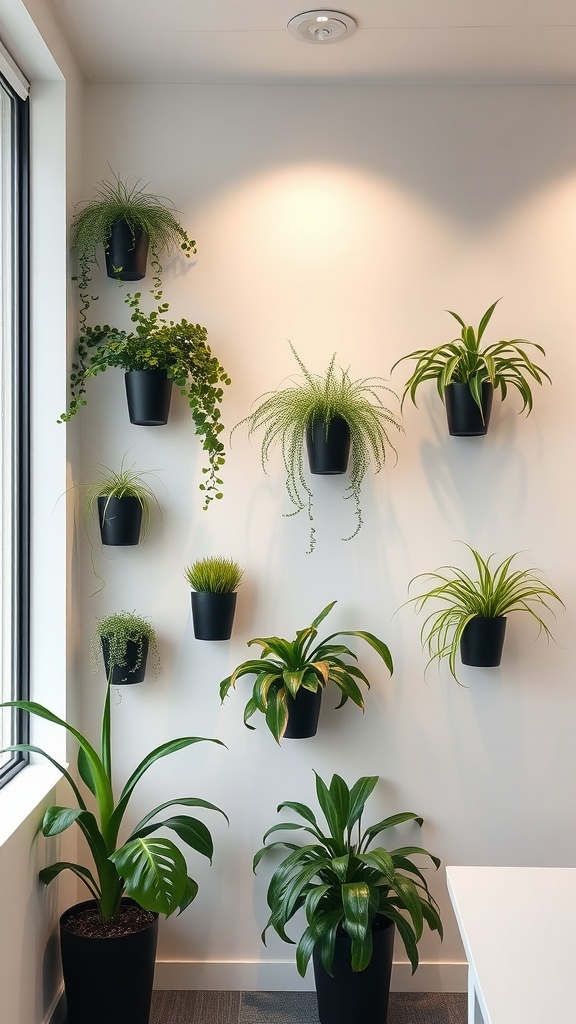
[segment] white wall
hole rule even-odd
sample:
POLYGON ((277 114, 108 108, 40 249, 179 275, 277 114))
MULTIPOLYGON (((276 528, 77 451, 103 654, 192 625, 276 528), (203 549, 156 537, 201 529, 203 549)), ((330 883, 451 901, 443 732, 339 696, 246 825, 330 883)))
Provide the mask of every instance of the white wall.
MULTIPOLYGON (((572 749, 576 707, 573 685, 574 581, 570 563, 574 493, 573 459, 574 295, 576 181, 575 90, 570 88, 275 88, 90 86, 87 90, 85 129, 85 195, 112 170, 149 181, 151 189, 173 199, 199 248, 194 263, 168 262, 163 283, 174 314, 208 325, 210 343, 234 380, 222 407, 227 428, 247 414, 254 399, 296 370, 286 338, 290 338, 312 371, 323 371, 333 351, 354 376, 387 375, 394 361, 412 349, 445 341, 455 334, 447 306, 475 323, 494 298, 504 296, 493 321, 492 338, 522 336, 544 345, 553 386, 538 389, 531 418, 518 418, 519 400, 496 401, 489 435, 483 439, 450 439, 432 385, 417 409, 407 405, 397 464, 366 480, 363 496, 365 526, 353 542, 343 543, 353 520, 341 479, 315 480, 318 550, 308 556, 306 515, 290 518, 279 459, 262 475, 257 442, 238 430, 225 469, 225 499, 203 514, 198 494, 201 460, 186 407, 176 396, 169 425, 160 429, 128 425, 121 374, 111 371, 93 382, 81 418, 82 468, 87 480, 98 462, 116 467, 126 451, 139 467, 157 471, 164 518, 143 548, 102 551, 92 531, 94 564, 106 583, 100 591, 82 529, 83 715, 86 726, 97 730, 104 685, 103 673, 91 676, 87 651, 96 615, 125 608, 149 615, 159 634, 164 670, 158 680, 122 690, 114 704, 115 756, 120 778, 160 740, 185 733, 220 737, 230 749, 199 747, 155 768, 137 790, 134 816, 170 796, 192 793, 212 799, 230 814, 230 829, 214 819, 214 867, 191 866, 202 887, 196 903, 184 915, 161 924, 159 984, 174 987, 297 986, 291 948, 271 937, 267 949, 260 944, 269 867, 252 876, 251 859, 283 798, 313 801, 313 768, 325 777, 380 774, 372 816, 411 808, 426 818, 420 842, 448 863, 573 864, 575 840, 572 749), (526 563, 542 567, 568 606, 556 625, 557 646, 548 646, 522 616, 510 620, 501 670, 463 670, 460 689, 445 671, 425 670, 414 609, 401 608, 411 576, 447 562, 467 564, 458 539, 489 553, 527 550, 526 563), (276 745, 260 721, 254 734, 241 724, 249 680, 220 707, 217 683, 248 655, 247 639, 272 633, 290 637, 332 599, 338 600, 327 627, 371 629, 389 642, 397 668, 391 681, 374 655, 358 646, 360 662, 373 682, 364 717, 351 705, 335 713, 336 693, 326 694, 317 739, 276 745), (233 640, 219 645, 194 641, 183 566, 199 555, 230 554, 246 566, 233 640)), ((455 987, 466 979, 449 965, 464 959, 440 871, 431 885, 444 910, 446 941, 427 936, 420 946, 424 966, 414 982, 422 988, 455 987)), ((103 276, 97 282, 100 321, 125 318, 121 291, 103 276)), ((405 378, 400 370, 391 383, 400 392, 405 378)), ((399 971, 396 984, 408 985, 407 972, 399 971)))

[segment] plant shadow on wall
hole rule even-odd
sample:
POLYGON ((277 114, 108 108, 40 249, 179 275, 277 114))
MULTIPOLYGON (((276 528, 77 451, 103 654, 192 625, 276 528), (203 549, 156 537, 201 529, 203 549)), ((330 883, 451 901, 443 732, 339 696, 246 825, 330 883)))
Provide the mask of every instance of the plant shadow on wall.
POLYGON ((209 829, 201 820, 184 813, 158 818, 167 808, 177 806, 206 809, 224 814, 217 806, 201 798, 184 796, 168 799, 144 815, 123 839, 119 837, 134 789, 151 766, 162 759, 203 741, 225 746, 220 740, 188 735, 163 742, 140 761, 117 796, 113 789, 110 694, 108 681, 103 711, 99 754, 83 734, 42 705, 29 701, 7 702, 0 707, 15 708, 66 729, 78 744, 77 770, 78 780, 49 754, 32 744, 17 744, 7 749, 33 752, 52 762, 67 782, 75 799, 76 807, 51 806, 45 811, 40 831, 47 838, 56 837, 75 824, 86 841, 89 863, 58 862, 41 869, 40 880, 47 885, 62 872, 69 869, 87 887, 92 899, 68 909, 61 917, 60 933, 69 1024, 148 1024, 152 990, 158 915, 184 911, 196 897, 199 885, 188 873, 188 865, 179 847, 170 839, 154 835, 160 830, 169 830, 190 849, 212 861, 213 843, 209 829))
POLYGON ((335 600, 324 608, 309 627, 297 631, 295 640, 290 641, 279 637, 255 638, 248 642, 248 646, 255 644, 262 648, 260 657, 243 662, 220 685, 220 696, 222 702, 241 676, 255 675, 252 694, 244 709, 244 723, 250 729, 249 720, 257 711, 265 715, 266 725, 279 745, 283 737, 290 739, 304 739, 315 735, 318 723, 322 693, 328 682, 334 682, 341 692, 340 708, 350 699, 364 712, 365 705, 359 682, 370 688, 370 684, 364 672, 354 664, 358 657, 347 646, 333 641, 345 636, 357 637, 365 641, 380 657, 391 675, 393 671, 392 657, 386 644, 372 633, 361 630, 341 631, 331 634, 316 644, 318 627, 335 605, 335 600))
POLYGON ((291 343, 290 347, 303 376, 290 382, 290 386, 262 394, 254 411, 235 426, 232 431, 247 423, 249 436, 256 431, 263 431, 261 446, 261 462, 264 473, 273 447, 277 445, 281 451, 285 472, 286 491, 295 511, 286 515, 295 515, 306 509, 310 524, 308 554, 314 550, 316 539, 313 510, 313 493, 305 475, 303 447, 307 448, 310 471, 313 475, 337 475, 346 473, 350 460, 349 481, 345 498, 353 500, 357 527, 345 540, 350 540, 358 534, 363 522, 360 496, 363 479, 372 464, 376 473, 380 472, 390 451, 398 457, 389 435, 389 429, 403 430, 397 416, 383 403, 382 391, 397 397, 379 376, 352 380, 349 371, 336 366, 334 353, 325 374, 315 374, 309 371, 291 343))
POLYGON ((493 567, 494 553, 484 558, 473 548, 466 544, 473 557, 477 576, 471 576, 457 566, 448 565, 439 567, 436 571, 419 574, 410 581, 409 588, 418 579, 428 580, 431 585, 428 589, 408 600, 420 612, 435 605, 424 621, 421 631, 422 646, 428 649, 429 662, 447 660, 451 674, 457 682, 456 659, 459 651, 463 665, 484 668, 498 667, 501 660, 506 627, 506 616, 514 611, 528 613, 538 625, 538 635, 543 632, 549 640, 555 638, 539 613, 553 612, 549 602, 554 601, 565 607, 560 597, 543 579, 541 570, 536 568, 514 569, 511 564, 520 553, 516 551, 493 567))
POLYGON ((375 1024, 386 1021, 395 927, 399 933, 414 974, 419 962, 418 946, 425 924, 442 938, 443 932, 438 905, 431 894, 423 870, 414 863, 413 856, 428 858, 437 869, 441 861, 422 847, 408 845, 390 851, 382 846, 370 849, 374 840, 386 831, 409 821, 421 827, 424 819, 411 812, 400 812, 366 827, 362 821, 365 805, 378 783, 378 777, 361 777, 350 789, 340 776, 334 775, 328 787, 316 772, 316 795, 328 829, 319 824, 314 811, 302 802, 284 801, 277 809, 292 811, 303 823, 290 821, 274 825, 263 836, 264 845, 254 856, 254 870, 271 850, 285 849, 289 851, 273 874, 266 894, 270 915, 262 936, 264 943, 267 930, 272 927, 284 942, 293 943, 285 928, 300 909, 305 911, 305 926, 296 948, 296 967, 303 978, 312 956, 320 1024, 375 1024), (266 844, 270 836, 286 831, 291 837, 266 844), (303 842, 293 842, 295 833, 304 833, 303 842))
POLYGON ((124 370, 131 422, 146 426, 157 426, 167 422, 172 382, 188 401, 196 433, 200 438, 208 465, 201 470, 205 477, 200 486, 206 510, 213 499, 222 497, 220 473, 225 460, 225 451, 220 436, 224 429, 220 409, 224 387, 232 382, 208 345, 206 328, 183 319, 177 322, 167 319, 169 303, 159 301, 156 309, 147 314, 140 308, 141 292, 125 296, 134 326, 132 332, 108 325, 86 326, 77 343, 77 353, 70 376, 71 398, 68 409, 60 418, 60 422, 67 422, 87 403, 85 397, 88 380, 115 366, 124 370), (151 396, 154 411, 149 411, 148 401, 151 396))

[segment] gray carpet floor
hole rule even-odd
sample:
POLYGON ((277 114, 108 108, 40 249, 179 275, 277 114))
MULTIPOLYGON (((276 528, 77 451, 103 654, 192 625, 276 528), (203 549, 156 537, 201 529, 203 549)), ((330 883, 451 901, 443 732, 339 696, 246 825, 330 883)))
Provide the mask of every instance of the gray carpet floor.
MULTIPOLYGON (((150 1024, 318 1024, 315 992, 251 992, 159 991, 154 993, 150 1024)), ((387 1024, 466 1024, 467 995, 458 993, 391 993, 387 1024)))

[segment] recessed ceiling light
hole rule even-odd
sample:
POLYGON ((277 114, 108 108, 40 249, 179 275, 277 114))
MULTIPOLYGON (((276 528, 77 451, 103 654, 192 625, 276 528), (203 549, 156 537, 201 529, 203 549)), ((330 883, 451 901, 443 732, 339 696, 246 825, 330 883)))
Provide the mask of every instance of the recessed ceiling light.
POLYGON ((324 44, 337 42, 352 34, 356 28, 356 23, 353 18, 340 12, 329 10, 319 10, 306 12, 296 16, 289 21, 287 26, 289 31, 293 36, 301 41, 317 44, 324 44))

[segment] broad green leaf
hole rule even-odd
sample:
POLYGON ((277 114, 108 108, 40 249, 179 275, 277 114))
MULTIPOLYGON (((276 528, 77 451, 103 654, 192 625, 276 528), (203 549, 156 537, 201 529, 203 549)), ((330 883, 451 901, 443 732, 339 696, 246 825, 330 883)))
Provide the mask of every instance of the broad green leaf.
POLYGON ((109 858, 124 881, 126 893, 131 896, 145 909, 169 916, 176 911, 189 892, 189 887, 186 863, 181 852, 170 840, 159 838, 130 840, 109 858))
POLYGON ((68 870, 72 871, 88 888, 93 898, 98 899, 100 895, 98 886, 91 872, 83 866, 70 862, 57 862, 39 871, 39 878, 46 886, 63 871, 68 870))

